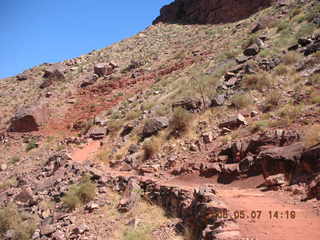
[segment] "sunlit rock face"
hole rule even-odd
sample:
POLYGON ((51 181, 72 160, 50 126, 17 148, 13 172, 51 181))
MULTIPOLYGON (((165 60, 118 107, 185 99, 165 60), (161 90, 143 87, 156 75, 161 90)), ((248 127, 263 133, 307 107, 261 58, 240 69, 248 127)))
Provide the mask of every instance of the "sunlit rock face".
POLYGON ((273 1, 271 0, 176 0, 170 4, 163 7, 160 12, 160 16, 154 20, 154 24, 161 22, 171 23, 194 24, 211 24, 232 22, 240 20, 246 18, 261 9, 270 6, 273 1))

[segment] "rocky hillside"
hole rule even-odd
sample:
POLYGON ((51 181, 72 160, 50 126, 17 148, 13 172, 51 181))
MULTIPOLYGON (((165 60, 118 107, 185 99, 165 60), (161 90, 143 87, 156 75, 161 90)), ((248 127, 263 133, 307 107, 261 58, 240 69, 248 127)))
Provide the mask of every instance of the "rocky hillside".
POLYGON ((17 76, 0 80, 0 239, 26 239, 205 239, 319 239, 320 159, 320 2, 315 0, 250 1, 218 0, 177 0, 162 9, 160 15, 151 26, 134 36, 107 47, 76 58, 57 63, 46 63, 25 71, 17 76))

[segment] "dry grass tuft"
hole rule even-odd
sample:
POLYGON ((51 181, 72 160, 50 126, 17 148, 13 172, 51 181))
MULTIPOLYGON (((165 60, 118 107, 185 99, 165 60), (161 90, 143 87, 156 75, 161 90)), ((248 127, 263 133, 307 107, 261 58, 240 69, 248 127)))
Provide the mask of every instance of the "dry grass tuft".
POLYGON ((182 108, 176 108, 169 123, 169 129, 170 135, 177 137, 180 137, 186 134, 190 129, 194 118, 192 114, 184 109, 182 108))
POLYGON ((250 97, 246 94, 239 94, 234 96, 233 96, 231 100, 233 106, 237 109, 242 109, 251 105, 252 103, 252 101, 250 97))
POLYGON ((254 74, 246 75, 243 80, 242 83, 243 87, 250 89, 256 89, 261 91, 268 88, 272 87, 273 83, 273 82, 272 78, 270 74, 266 72, 260 72, 256 74, 254 74))
POLYGON ((316 125, 307 126, 304 131, 304 135, 303 140, 306 146, 306 147, 310 147, 315 145, 319 143, 320 143, 320 124, 316 124, 316 125))
POLYGON ((93 200, 96 194, 96 186, 95 184, 91 182, 90 178, 88 176, 84 176, 80 184, 76 184, 71 186, 69 190, 62 199, 62 201, 66 207, 70 210, 73 210, 82 204, 88 203, 89 201, 93 200))
POLYGON ((34 219, 30 218, 31 217, 28 218, 20 213, 17 208, 14 204, 9 204, 8 206, 0 210, 0 237, 2 236, 4 240, 4 235, 8 230, 12 230, 15 232, 15 236, 9 239, 16 240, 27 240, 31 239, 33 232, 34 234, 35 228, 35 224, 34 219))

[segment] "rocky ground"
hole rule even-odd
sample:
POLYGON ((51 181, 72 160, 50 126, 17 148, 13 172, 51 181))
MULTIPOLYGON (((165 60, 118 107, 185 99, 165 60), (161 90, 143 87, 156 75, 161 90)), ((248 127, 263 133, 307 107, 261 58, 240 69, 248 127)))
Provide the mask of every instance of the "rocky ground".
POLYGON ((0 236, 4 239, 185 239, 319 239, 320 213, 320 119, 319 42, 320 6, 318 1, 309 0, 265 1, 199 1, 177 1, 164 7, 153 25, 136 35, 104 49, 94 51, 86 55, 59 63, 39 65, 16 76, 0 80, 0 104, 1 108, 0 129, 0 236))

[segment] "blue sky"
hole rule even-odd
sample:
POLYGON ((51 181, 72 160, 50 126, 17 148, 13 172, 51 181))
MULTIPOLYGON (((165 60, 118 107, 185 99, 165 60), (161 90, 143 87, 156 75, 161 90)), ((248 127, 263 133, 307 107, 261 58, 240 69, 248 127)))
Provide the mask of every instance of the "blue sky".
POLYGON ((107 0, 0 0, 0 78, 16 75, 24 70, 45 62, 56 62, 82 55, 95 49, 99 49, 133 35, 144 29, 151 24, 153 19, 159 15, 159 11, 162 6, 174 0, 143 0, 131 1, 127 0, 123 1, 107 0))

